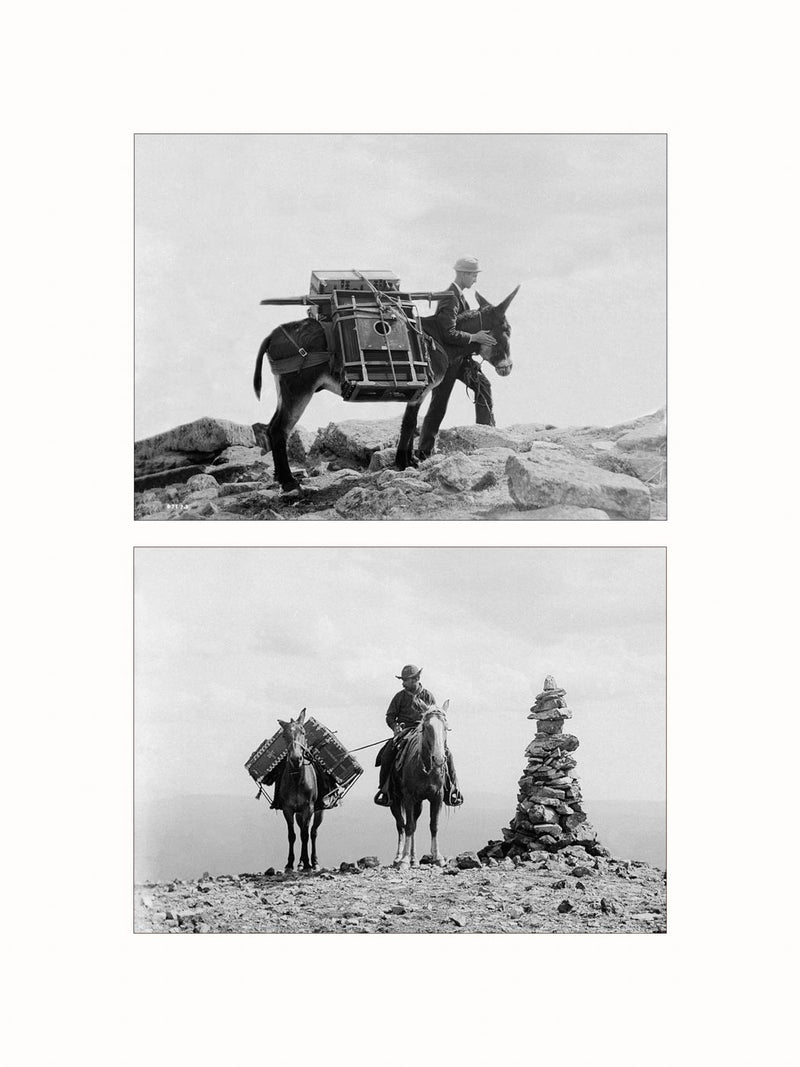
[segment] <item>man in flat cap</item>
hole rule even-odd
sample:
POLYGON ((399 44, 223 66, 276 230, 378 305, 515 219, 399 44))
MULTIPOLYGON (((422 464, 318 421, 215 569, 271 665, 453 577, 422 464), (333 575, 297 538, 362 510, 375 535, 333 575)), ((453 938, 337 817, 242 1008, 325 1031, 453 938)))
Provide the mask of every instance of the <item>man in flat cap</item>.
MULTIPOLYGON (((436 703, 433 694, 423 687, 420 680, 422 669, 412 664, 403 667, 400 676, 396 676, 402 683, 402 689, 393 697, 386 714, 386 721, 395 734, 381 749, 375 763, 380 768, 379 789, 374 798, 375 804, 389 807, 388 782, 398 742, 405 732, 418 724, 429 707, 436 703)), ((459 791, 451 752, 446 745, 447 774, 444 801, 448 806, 458 806, 463 803, 463 797, 459 791)))
POLYGON ((472 359, 467 347, 474 343, 494 345, 496 340, 489 332, 482 330, 472 334, 457 328, 457 315, 470 309, 463 292, 473 287, 480 272, 478 261, 475 257, 465 256, 459 258, 454 265, 455 277, 448 289, 453 296, 438 303, 435 318, 441 341, 448 346, 464 349, 463 357, 452 362, 441 383, 432 394, 430 406, 422 425, 419 443, 419 456, 424 459, 430 455, 454 385, 457 380, 462 381, 473 393, 475 408, 476 424, 495 426, 491 384, 478 365, 472 359))

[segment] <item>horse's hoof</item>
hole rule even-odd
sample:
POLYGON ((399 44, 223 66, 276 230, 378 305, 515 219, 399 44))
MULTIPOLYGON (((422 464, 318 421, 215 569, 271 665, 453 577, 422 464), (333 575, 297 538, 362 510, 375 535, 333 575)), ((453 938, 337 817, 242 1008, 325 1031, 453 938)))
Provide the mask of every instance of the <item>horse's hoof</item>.
POLYGON ((417 451, 417 459, 419 463, 423 463, 431 457, 432 453, 429 451, 417 451))
POLYGON ((291 481, 292 482, 281 483, 281 494, 285 496, 295 492, 299 492, 301 487, 299 482, 295 480, 291 481))
POLYGON ((395 468, 400 471, 404 471, 407 467, 409 465, 408 461, 405 457, 401 458, 398 454, 395 461, 395 468))
POLYGON ((444 858, 440 857, 431 862, 436 866, 441 868, 446 866, 447 862, 444 858))
POLYGON ((411 861, 410 860, 410 864, 411 868, 415 869, 419 867, 419 862, 415 859, 411 861))
POLYGON ((408 463, 409 466, 415 469, 419 467, 419 461, 416 456, 412 454, 409 458, 408 463))

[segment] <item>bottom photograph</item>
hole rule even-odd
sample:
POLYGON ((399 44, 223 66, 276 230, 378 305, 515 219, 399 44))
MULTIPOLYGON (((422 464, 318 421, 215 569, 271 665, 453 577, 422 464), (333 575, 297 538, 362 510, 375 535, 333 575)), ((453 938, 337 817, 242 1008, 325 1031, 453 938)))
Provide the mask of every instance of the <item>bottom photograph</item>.
POLYGON ((133 930, 143 933, 451 934, 666 933, 666 550, 662 548, 362 548, 148 548, 135 549, 134 838, 133 930))

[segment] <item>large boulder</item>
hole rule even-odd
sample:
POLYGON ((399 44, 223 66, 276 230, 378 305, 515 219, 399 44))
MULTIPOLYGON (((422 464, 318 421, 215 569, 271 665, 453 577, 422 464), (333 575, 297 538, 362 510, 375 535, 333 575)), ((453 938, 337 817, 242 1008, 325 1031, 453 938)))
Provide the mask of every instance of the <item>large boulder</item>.
POLYGON ((653 423, 646 424, 630 431, 617 439, 616 444, 617 448, 627 452, 638 451, 656 452, 663 455, 666 451, 666 423, 662 419, 653 423))
POLYGON ((341 457, 355 460, 365 467, 369 465, 372 455, 380 450, 397 445, 400 431, 401 417, 393 419, 379 420, 349 420, 339 423, 332 423, 319 431, 316 442, 316 447, 327 450, 341 457))
POLYGON ((577 459, 558 446, 548 443, 534 443, 529 454, 510 456, 506 463, 509 491, 518 509, 536 509, 559 505, 595 508, 617 517, 629 519, 648 519, 650 515, 650 497, 646 486, 637 479, 605 470, 577 459))
POLYGON ((507 459, 515 453, 507 447, 492 447, 469 453, 455 452, 435 455, 421 466, 420 470, 423 475, 432 485, 440 487, 447 491, 470 491, 479 492, 497 485, 505 485, 505 467, 507 459))
POLYGON ((237 445, 251 447, 257 444, 252 427, 231 422, 227 420, 204 417, 193 422, 181 425, 170 430, 136 442, 134 448, 135 475, 140 476, 184 466, 191 463, 209 462, 229 446, 237 445))

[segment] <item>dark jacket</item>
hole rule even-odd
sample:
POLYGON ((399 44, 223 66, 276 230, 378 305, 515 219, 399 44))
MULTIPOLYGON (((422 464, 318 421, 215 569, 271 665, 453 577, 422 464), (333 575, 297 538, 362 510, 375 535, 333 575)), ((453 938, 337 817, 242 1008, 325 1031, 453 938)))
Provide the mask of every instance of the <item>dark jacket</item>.
POLYGON ((388 709, 386 716, 387 725, 393 729, 398 724, 405 726, 413 725, 421 721, 423 714, 429 706, 435 703, 435 699, 429 691, 421 687, 417 693, 413 694, 404 689, 399 692, 393 697, 388 709))
POLYGON ((456 328, 456 321, 458 314, 470 310, 464 297, 454 281, 447 289, 453 294, 452 298, 444 299, 439 302, 434 316, 440 338, 443 344, 461 347, 469 345, 474 341, 471 334, 456 328))

